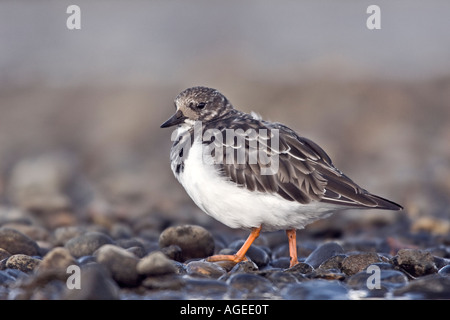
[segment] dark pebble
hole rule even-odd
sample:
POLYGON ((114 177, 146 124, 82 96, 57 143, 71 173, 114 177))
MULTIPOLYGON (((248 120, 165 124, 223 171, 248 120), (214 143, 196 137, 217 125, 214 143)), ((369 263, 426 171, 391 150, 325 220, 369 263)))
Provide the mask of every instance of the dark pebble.
POLYGON ((7 251, 12 255, 17 254, 22 254, 30 256, 35 256, 39 254, 39 247, 36 242, 27 236, 20 232, 14 229, 3 227, 0 230, 0 248, 1 248, 7 251))
POLYGON ((344 253, 344 251, 342 247, 338 244, 334 242, 330 242, 322 245, 317 248, 309 255, 305 261, 305 263, 309 264, 310 265, 314 268, 318 268, 321 264, 330 258, 336 255, 344 253))
POLYGON ((201 261, 190 261, 186 266, 186 270, 188 275, 198 277, 212 278, 217 279, 226 274, 227 271, 222 267, 216 264, 211 262, 201 261))
POLYGON ((38 267, 41 262, 41 260, 22 254, 15 254, 8 258, 6 262, 6 267, 8 268, 17 269, 26 273, 32 272, 36 267, 38 267))
POLYGON ((212 237, 211 233, 201 226, 191 225, 181 225, 183 226, 170 227, 164 230, 159 237, 159 245, 162 249, 171 245, 176 245, 180 247, 182 251, 181 261, 185 261, 190 259, 203 258, 213 255, 215 246, 213 237, 212 237))
POLYGON ((182 289, 185 285, 185 280, 178 275, 174 274, 164 274, 166 275, 153 276, 149 276, 142 281, 142 286, 148 289, 155 290, 178 290, 182 289))
POLYGON ((450 265, 447 265, 443 267, 437 272, 442 276, 448 276, 446 277, 450 276, 450 265))
POLYGON ((139 279, 140 277, 136 269, 139 259, 131 253, 120 247, 110 244, 106 244, 97 250, 94 255, 96 256, 97 262, 103 265, 110 271, 113 278, 120 286, 135 286, 139 284, 139 279))
POLYGON ((347 256, 344 254, 338 254, 332 257, 331 257, 322 263, 320 264, 319 269, 325 270, 332 269, 336 269, 340 270, 342 267, 342 262, 347 256))
POLYGON ((270 266, 274 268, 280 268, 285 269, 289 268, 290 264, 290 258, 288 257, 283 257, 275 259, 270 262, 270 266))
POLYGON ((62 299, 69 300, 115 300, 119 299, 119 288, 115 282, 110 278, 109 273, 103 266, 96 264, 87 265, 81 268, 80 281, 80 289, 66 287, 62 295, 62 299))
POLYGON ((52 270, 60 270, 65 271, 71 265, 76 265, 78 264, 74 257, 70 253, 66 248, 60 247, 56 247, 50 251, 43 257, 42 261, 39 266, 39 272, 47 271, 52 270))
POLYGON ((297 282, 298 280, 299 279, 292 274, 281 271, 275 271, 267 274, 266 278, 272 282, 273 284, 279 288, 281 288, 288 284, 297 282))
POLYGON ((305 262, 299 262, 298 264, 286 270, 286 272, 295 273, 308 274, 314 271, 314 268, 309 264, 305 262))
POLYGON ((163 253, 158 251, 154 251, 143 258, 139 261, 136 268, 138 273, 142 275, 153 276, 168 274, 174 274, 177 270, 171 260, 166 257, 163 253))
POLYGON ((257 265, 252 261, 251 260, 248 260, 237 263, 230 271, 231 274, 241 272, 247 273, 252 272, 258 271, 259 269, 257 265))
POLYGON ((108 236, 100 232, 88 232, 71 239, 66 242, 65 246, 73 257, 77 258, 88 255, 92 255, 97 249, 106 244, 112 244, 115 242, 108 236))
MULTIPOLYGON (((269 253, 268 255, 267 251, 258 246, 254 245, 252 245, 248 250, 246 254, 246 258, 247 257, 251 260, 260 268, 261 268, 269 264, 270 260, 269 253)), ((236 250, 236 253, 238 249, 239 250, 244 243, 244 240, 237 240, 230 244, 229 247, 236 250)))
POLYGON ((95 257, 92 255, 86 255, 88 256, 83 256, 77 259, 78 266, 79 265, 86 265, 91 263, 95 263, 97 262, 96 257, 95 257))
POLYGON ((377 253, 369 252, 367 253, 360 253, 347 256, 342 262, 342 266, 341 268, 343 272, 347 275, 353 275, 365 269, 369 265, 374 263, 381 262, 381 260, 377 253))
POLYGON ((450 277, 445 277, 438 274, 433 274, 431 275, 424 276, 412 281, 409 281, 408 285, 394 291, 394 296, 399 296, 403 297, 406 296, 412 299, 450 299, 450 277))
POLYGON ((223 281, 211 279, 193 278, 189 278, 191 279, 186 279, 186 284, 185 288, 187 292, 190 299, 204 299, 205 297, 216 300, 220 299, 224 299, 227 293, 228 289, 228 285, 223 281))
POLYGON ((430 253, 422 250, 414 249, 401 249, 392 259, 393 264, 404 270, 408 273, 414 277, 418 277, 434 273, 438 271, 434 261, 434 256, 430 253))
POLYGON ((311 278, 319 279, 334 280, 344 280, 345 278, 345 274, 344 274, 337 269, 323 269, 317 268, 319 269, 315 269, 312 273, 308 275, 311 278))
POLYGON ((0 285, 6 285, 10 283, 15 281, 16 279, 16 278, 10 275, 5 271, 7 270, 0 270, 0 285))
POLYGON ((346 279, 346 283, 350 288, 360 290, 366 290, 375 291, 384 288, 391 290, 392 289, 396 289, 405 286, 408 282, 408 278, 402 272, 394 270, 388 270, 380 269, 379 274, 379 288, 375 279, 375 273, 369 269, 369 272, 363 271, 351 276, 346 279))
POLYGON ((126 248, 126 252, 127 251, 133 254, 137 257, 139 258, 143 258, 145 256, 145 252, 143 248, 140 246, 135 246, 137 247, 132 247, 126 248))
POLYGON ((161 247, 161 252, 163 252, 167 257, 171 259, 179 262, 183 262, 184 256, 183 258, 182 249, 177 245, 169 245, 169 246, 162 248, 161 247))
POLYGON ((330 281, 319 279, 303 282, 290 284, 281 290, 281 294, 282 298, 289 300, 341 300, 348 299, 348 289, 337 280, 330 281))
POLYGON ((251 273, 237 273, 230 276, 226 282, 229 286, 229 294, 231 299, 268 299, 273 297, 275 293, 275 288, 270 280, 267 279, 262 276, 251 273))
POLYGON ((11 253, 10 253, 6 250, 2 248, 0 248, 0 261, 4 259, 6 259, 10 257, 11 255, 11 253))

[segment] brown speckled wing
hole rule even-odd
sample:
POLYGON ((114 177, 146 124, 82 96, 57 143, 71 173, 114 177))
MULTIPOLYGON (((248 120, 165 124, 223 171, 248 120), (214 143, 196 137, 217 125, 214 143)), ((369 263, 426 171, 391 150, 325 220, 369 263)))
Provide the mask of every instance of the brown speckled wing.
POLYGON ((361 188, 336 168, 329 157, 322 148, 310 140, 299 136, 291 129, 281 124, 268 122, 253 118, 250 114, 241 113, 209 123, 202 130, 216 129, 216 137, 212 139, 216 147, 220 147, 222 151, 217 154, 210 154, 218 160, 216 165, 223 176, 234 182, 239 186, 252 191, 275 193, 287 200, 294 201, 304 204, 314 201, 319 201, 345 207, 373 208, 399 210, 400 206, 390 201, 374 195, 361 188), (269 159, 273 160, 278 157, 278 167, 270 174, 263 174, 264 171, 271 167, 271 161, 261 161, 269 159), (271 139, 273 134, 277 138, 278 146, 274 145, 275 140, 271 139), (235 133, 230 139, 229 132, 235 133), (220 131, 221 137, 217 136, 220 131))

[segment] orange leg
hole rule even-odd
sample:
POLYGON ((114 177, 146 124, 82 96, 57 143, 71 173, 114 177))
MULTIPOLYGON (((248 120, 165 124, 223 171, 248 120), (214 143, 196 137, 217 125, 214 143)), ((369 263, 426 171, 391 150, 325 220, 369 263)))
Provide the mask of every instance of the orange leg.
POLYGON ((249 236, 245 242, 235 255, 215 255, 207 258, 206 261, 212 262, 223 261, 231 261, 237 263, 246 260, 245 255, 251 245, 259 235, 262 227, 261 226, 257 228, 253 228, 249 236))
POLYGON ((288 237, 289 242, 290 260, 290 267, 292 267, 298 264, 297 250, 296 233, 296 229, 289 229, 291 230, 286 230, 286 233, 288 237))

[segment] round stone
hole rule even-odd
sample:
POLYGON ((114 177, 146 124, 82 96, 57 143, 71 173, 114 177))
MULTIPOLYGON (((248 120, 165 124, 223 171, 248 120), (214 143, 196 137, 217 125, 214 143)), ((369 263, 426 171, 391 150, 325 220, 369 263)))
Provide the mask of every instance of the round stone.
POLYGON ((0 248, 1 248, 7 251, 12 255, 17 254, 22 254, 30 256, 34 256, 39 255, 39 247, 36 242, 27 236, 20 232, 14 229, 4 227, 0 229, 0 248))
POLYGON ((105 234, 98 232, 88 232, 73 238, 66 242, 65 246, 73 257, 77 258, 88 255, 92 255, 97 249, 106 244, 112 244, 114 241, 110 237, 105 234))
POLYGON ((164 230, 161 234, 159 240, 159 245, 161 249, 172 245, 176 245, 181 248, 182 253, 180 259, 184 261, 191 259, 204 258, 210 256, 214 253, 214 246, 215 248, 214 240, 210 232, 200 226, 192 225, 181 225, 183 226, 170 227, 164 230))

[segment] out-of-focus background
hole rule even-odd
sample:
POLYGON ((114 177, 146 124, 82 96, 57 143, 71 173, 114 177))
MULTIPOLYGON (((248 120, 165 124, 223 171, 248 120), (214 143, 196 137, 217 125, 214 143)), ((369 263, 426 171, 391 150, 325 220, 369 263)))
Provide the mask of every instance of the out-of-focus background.
MULTIPOLYGON (((80 1, 1 1, 0 10, 0 220, 13 217, 17 211, 31 212, 50 228, 92 221, 107 226, 114 221, 128 221, 144 217, 148 223, 160 223, 153 217, 164 218, 167 223, 180 222, 215 223, 197 210, 170 171, 169 156, 171 130, 158 128, 174 111, 173 98, 184 89, 198 84, 218 88, 238 109, 260 113, 266 119, 282 122, 321 145, 330 155, 336 166, 369 191, 401 203, 407 209, 402 213, 375 213, 384 220, 399 215, 413 221, 412 228, 443 234, 450 232, 450 44, 448 38, 450 27, 450 1, 376 1, 381 9, 381 30, 369 30, 366 26, 368 1, 221 1, 80 1), (81 30, 68 30, 66 9, 71 3, 81 7, 81 30)), ((351 220, 352 212, 344 216, 351 220)))

